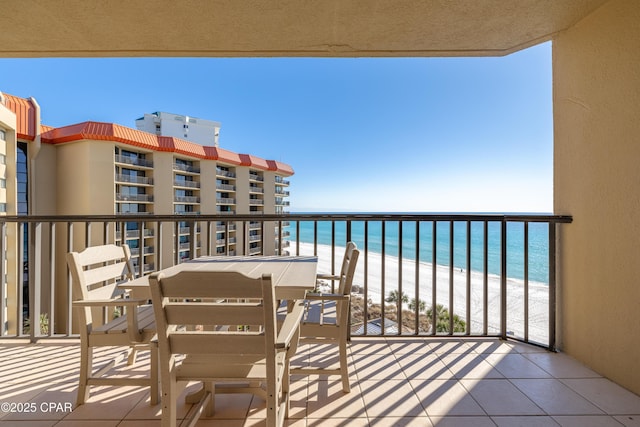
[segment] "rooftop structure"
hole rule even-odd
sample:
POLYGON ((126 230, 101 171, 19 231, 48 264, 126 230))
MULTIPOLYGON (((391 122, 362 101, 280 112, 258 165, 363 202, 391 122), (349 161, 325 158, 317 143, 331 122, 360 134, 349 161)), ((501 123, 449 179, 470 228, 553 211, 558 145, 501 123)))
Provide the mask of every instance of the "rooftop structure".
POLYGON ((136 120, 136 129, 161 136, 167 136, 179 138, 206 146, 211 146, 218 147, 219 135, 221 124, 218 122, 188 116, 162 112, 156 112, 149 114, 145 113, 144 116, 136 120))

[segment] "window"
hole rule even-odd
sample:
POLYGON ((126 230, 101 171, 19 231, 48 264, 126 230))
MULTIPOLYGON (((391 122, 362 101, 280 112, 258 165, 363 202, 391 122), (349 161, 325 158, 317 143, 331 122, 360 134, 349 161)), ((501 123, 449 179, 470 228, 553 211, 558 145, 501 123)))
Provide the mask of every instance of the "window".
POLYGON ((0 140, 5 141, 6 139, 6 131, 2 129, 0 129, 0 140))
POLYGON ((0 188, 6 188, 6 179, 2 178, 0 178, 0 188))

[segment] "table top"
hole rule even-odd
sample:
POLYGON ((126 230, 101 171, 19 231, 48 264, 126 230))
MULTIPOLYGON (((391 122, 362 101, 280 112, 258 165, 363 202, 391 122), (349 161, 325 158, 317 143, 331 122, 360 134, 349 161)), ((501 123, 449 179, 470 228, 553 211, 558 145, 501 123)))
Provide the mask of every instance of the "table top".
MULTIPOLYGON (((237 271, 255 279, 263 274, 272 274, 276 297, 280 299, 297 299, 304 298, 305 292, 315 288, 317 268, 317 257, 313 256, 204 256, 161 270, 165 274, 170 275, 182 271, 237 271)), ((149 285, 148 276, 143 276, 128 282, 123 282, 117 286, 129 289, 132 297, 143 298, 149 295, 149 285)))

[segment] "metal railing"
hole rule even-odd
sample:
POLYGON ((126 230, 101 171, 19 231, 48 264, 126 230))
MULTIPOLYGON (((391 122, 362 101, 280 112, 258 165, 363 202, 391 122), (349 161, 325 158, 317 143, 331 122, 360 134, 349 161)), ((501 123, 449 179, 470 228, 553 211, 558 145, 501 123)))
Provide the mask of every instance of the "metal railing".
POLYGON ((0 217, 0 298, 4 308, 0 310, 0 337, 70 336, 74 334, 70 279, 65 260, 65 253, 104 243, 122 243, 120 235, 126 224, 137 223, 136 236, 145 236, 144 250, 138 252, 136 264, 160 270, 184 261, 185 248, 189 258, 205 255, 268 254, 316 255, 319 259, 319 270, 335 274, 339 271, 345 243, 353 240, 361 250, 352 295, 351 336, 473 336, 510 338, 554 348, 556 333, 556 255, 556 235, 559 224, 571 222, 572 217, 548 215, 443 215, 323 214, 246 215, 142 215, 108 216, 0 217), (259 224, 262 237, 275 232, 275 238, 270 244, 263 240, 259 248, 250 244, 250 232, 259 224), (189 233, 188 249, 176 236, 189 233), (284 224, 290 224, 290 238, 285 238, 284 224), (227 231, 221 249, 221 226, 227 231))

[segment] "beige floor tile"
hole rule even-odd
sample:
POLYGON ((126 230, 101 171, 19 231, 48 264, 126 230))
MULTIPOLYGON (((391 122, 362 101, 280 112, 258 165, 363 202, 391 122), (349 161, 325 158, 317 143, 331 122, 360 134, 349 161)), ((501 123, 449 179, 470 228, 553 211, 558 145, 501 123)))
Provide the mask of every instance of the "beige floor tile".
POLYGON ((352 339, 350 343, 350 351, 352 355, 369 354, 386 354, 390 353, 389 346, 386 339, 380 338, 379 339, 373 338, 358 338, 356 339, 352 339))
POLYGON ((620 386, 605 378, 597 378, 595 379, 567 379, 561 380, 562 382, 597 406, 608 414, 620 415, 629 414, 640 414, 640 397, 632 393, 620 386))
MULTIPOLYGON (((92 394, 86 403, 77 407, 64 419, 71 420, 101 420, 124 419, 129 412, 138 405, 148 392, 147 388, 128 386, 102 386, 98 387, 92 387, 92 394)), ((75 394, 74 392, 72 401, 75 402, 75 394)))
POLYGON ((93 420, 63 420, 58 423, 54 425, 57 427, 115 427, 123 425, 119 420, 107 420, 101 421, 93 420))
POLYGON ((440 356, 470 352, 472 347, 459 339, 451 338, 452 339, 444 338, 433 338, 429 343, 431 347, 432 352, 439 356, 440 356))
POLYGON ((451 354, 440 356, 440 359, 453 374, 455 378, 462 379, 488 379, 492 378, 496 379, 505 377, 501 373, 485 360, 486 355, 481 355, 473 353, 461 354, 451 354))
POLYGON ((487 416, 449 416, 445 417, 437 416, 429 416, 434 427, 496 427, 495 423, 487 416))
POLYGON ((439 357, 434 354, 417 354, 396 354, 397 361, 405 375, 409 379, 440 379, 444 380, 449 379, 454 379, 454 375, 439 358, 439 357))
POLYGON ((430 420, 427 416, 413 417, 406 417, 402 418, 398 417, 388 417, 384 417, 376 418, 369 418, 369 425, 373 427, 432 427, 433 425, 430 420))
POLYGON ((340 380, 325 381, 319 380, 309 382, 307 406, 307 418, 312 419, 355 418, 366 418, 366 412, 359 384, 352 384, 352 388, 350 393, 344 393, 342 389, 342 384, 340 380))
POLYGON ((545 411, 548 415, 588 415, 603 414, 602 411, 558 380, 554 379, 514 379, 510 381, 517 386, 516 387, 545 411))
POLYGON ((24 420, 20 421, 16 420, 10 421, 0 420, 0 427, 51 427, 55 426, 58 421, 50 420, 42 420, 38 421, 34 420, 24 420))
MULTIPOLYGON (((291 383, 290 394, 290 402, 289 419, 303 419, 307 413, 307 409, 308 381, 296 381, 291 383)), ((246 417, 253 419, 264 420, 266 417, 266 402, 263 398, 253 395, 246 417)), ((230 418, 228 417, 219 417, 222 418, 230 418)))
POLYGON ((456 380, 410 380, 410 384, 427 413, 430 417, 435 416, 486 416, 487 414, 469 394, 465 388, 456 380))
POLYGON ((460 382, 487 414, 491 416, 498 415, 544 415, 544 412, 533 402, 515 387, 512 383, 507 380, 495 379, 487 380, 460 380, 460 382))
POLYGON ((480 354, 490 353, 501 354, 517 353, 516 346, 513 342, 497 340, 495 339, 471 338, 464 341, 470 348, 472 352, 480 354))
POLYGON ((613 416, 616 420, 626 427, 640 427, 640 414, 636 415, 616 416, 613 416))
POLYGON ((565 427, 620 427, 620 424, 613 417, 607 416, 586 416, 555 416, 554 419, 560 426, 565 427))
POLYGON ((379 354, 359 354, 353 356, 354 365, 356 370, 356 376, 359 381, 387 379, 406 379, 400 364, 398 364, 394 355, 389 353, 381 353, 379 354))
POLYGON ((307 423, 307 427, 369 427, 369 420, 366 418, 344 418, 340 419, 332 419, 328 420, 318 419, 309 419, 307 423))
POLYGON ((486 356, 484 359, 503 375, 508 378, 551 378, 551 375, 521 354, 504 354, 494 353, 486 356))
POLYGON ((557 427, 560 425, 548 416, 493 416, 492 419, 495 424, 499 427, 557 427))
POLYGON ((388 345, 392 352, 397 355, 402 354, 425 354, 433 352, 430 343, 430 338, 421 338, 418 337, 405 339, 404 338, 392 339, 387 340, 388 345))
POLYGON ((556 353, 546 352, 544 353, 525 353, 524 356, 556 378, 597 378, 601 377, 597 373, 586 367, 571 357, 561 353, 556 353))
POLYGON ((388 380, 370 381, 362 381, 360 385, 368 416, 372 418, 385 416, 394 417, 413 417, 425 415, 423 407, 413 390, 406 380, 388 380))

